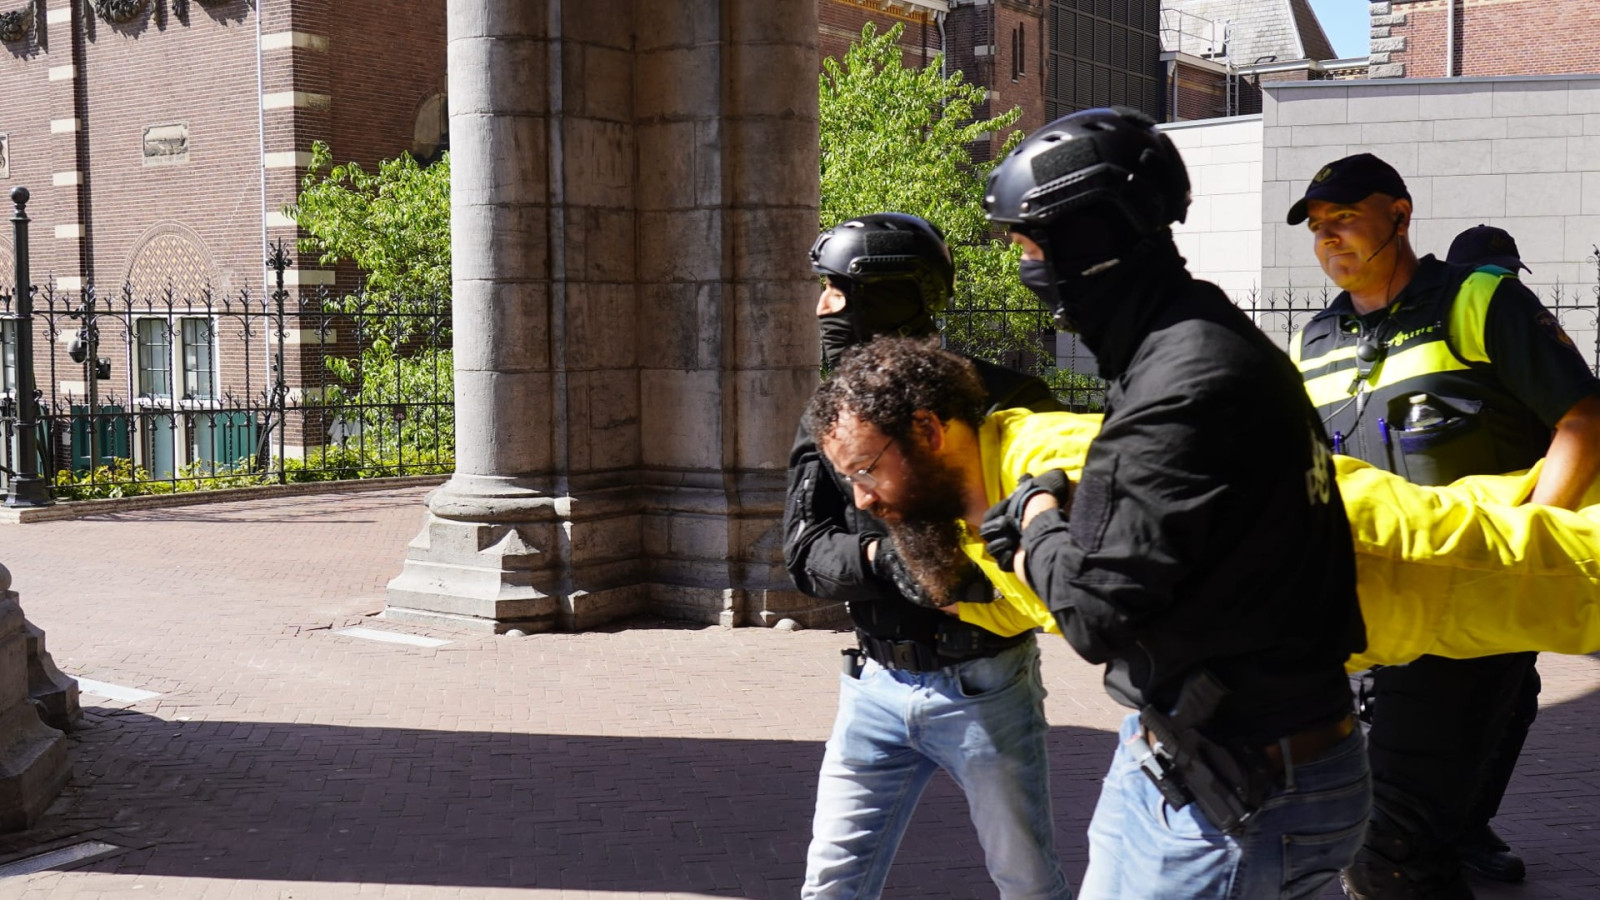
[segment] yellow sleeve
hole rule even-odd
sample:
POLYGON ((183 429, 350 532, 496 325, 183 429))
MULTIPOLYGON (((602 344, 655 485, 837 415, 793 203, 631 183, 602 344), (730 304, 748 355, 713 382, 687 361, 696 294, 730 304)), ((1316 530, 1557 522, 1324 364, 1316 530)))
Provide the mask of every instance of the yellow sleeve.
MULTIPOLYGON (((1010 495, 1023 476, 1061 468, 1075 481, 1081 472, 1088 446, 1099 429, 1102 416, 1061 412, 1033 413, 1026 410, 1004 410, 991 415, 978 432, 987 498, 991 505, 1010 495)), ((1060 633, 1046 605, 1017 576, 1000 570, 976 535, 963 533, 962 549, 994 584, 998 597, 992 604, 959 604, 960 619, 1005 636, 1036 628, 1060 633)))
MULTIPOLYGON (((1427 654, 1464 659, 1526 650, 1584 654, 1600 651, 1600 503, 1575 511, 1526 503, 1540 469, 1500 476, 1472 476, 1442 487, 1419 486, 1353 458, 1335 456, 1336 474, 1350 523, 1356 559, 1358 593, 1367 628, 1368 648, 1346 663, 1352 672, 1378 664, 1401 664, 1427 654)), ((1100 416, 1006 410, 988 418, 979 433, 986 492, 991 504, 1010 494, 1023 476, 1062 467, 1075 481, 1100 422, 1100 416)), ((1046 606, 1017 577, 1000 571, 975 535, 964 535, 962 548, 988 575, 999 596, 993 604, 960 604, 959 617, 1003 636, 1035 628, 1057 630, 1046 606)))
POLYGON ((1425 654, 1464 658, 1533 650, 1578 654, 1600 651, 1600 505, 1574 511, 1525 503, 1539 470, 1501 476, 1471 476, 1444 487, 1420 486, 1356 460, 1336 456, 1338 479, 1350 521, 1357 562, 1358 590, 1367 627, 1368 648, 1346 664, 1353 671, 1376 664, 1400 664, 1425 654))

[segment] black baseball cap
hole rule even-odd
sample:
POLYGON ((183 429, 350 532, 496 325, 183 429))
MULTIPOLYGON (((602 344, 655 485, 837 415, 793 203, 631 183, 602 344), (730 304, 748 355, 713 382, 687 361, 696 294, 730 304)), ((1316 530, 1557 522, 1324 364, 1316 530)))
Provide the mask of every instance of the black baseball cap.
POLYGON ((1506 230, 1497 227, 1481 224, 1462 231, 1452 242, 1447 255, 1447 262, 1472 266, 1493 265, 1511 271, 1521 269, 1531 273, 1531 269, 1522 262, 1515 240, 1506 230))
POLYGON ((1287 215, 1287 224, 1299 225, 1308 218, 1307 206, 1310 200, 1321 200, 1342 204, 1358 203, 1374 193, 1383 193, 1396 198, 1411 199, 1403 179, 1391 165, 1370 153, 1362 153, 1342 158, 1326 165, 1313 177, 1302 198, 1295 202, 1287 215))

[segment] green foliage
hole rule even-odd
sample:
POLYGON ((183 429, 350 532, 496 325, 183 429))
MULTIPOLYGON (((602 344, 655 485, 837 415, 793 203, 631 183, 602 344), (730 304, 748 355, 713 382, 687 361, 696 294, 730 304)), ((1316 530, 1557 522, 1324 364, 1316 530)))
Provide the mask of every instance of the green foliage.
POLYGON ((1053 393, 1073 412, 1103 412, 1106 385, 1099 377, 1083 374, 1067 369, 1053 367, 1043 373, 1043 377, 1053 393))
POLYGON ((328 368, 346 385, 359 385, 359 390, 353 392, 337 385, 326 390, 324 403, 335 410, 348 426, 358 426, 365 445, 378 448, 409 448, 413 456, 437 452, 454 453, 454 412, 452 390, 453 350, 425 345, 407 355, 398 355, 392 342, 376 341, 356 361, 334 358, 327 359, 328 368))
MULTIPOLYGON (((975 113, 987 96, 983 88, 965 83, 961 72, 944 75, 942 55, 923 68, 905 68, 898 41, 903 24, 880 35, 869 22, 842 61, 825 58, 820 79, 821 225, 824 229, 856 216, 892 210, 921 216, 941 228, 954 249, 957 271, 956 294, 945 316, 945 332, 952 346, 993 360, 1030 360, 1043 364, 1040 334, 1051 326, 1032 294, 1022 287, 1016 275, 1019 250, 995 235, 981 208, 985 173, 975 170, 968 146, 1014 125, 1022 112, 1016 108, 982 120, 975 113)), ((1002 155, 1023 138, 1014 130, 1003 144, 1002 155)))
POLYGON ((302 180, 297 204, 286 211, 308 235, 298 243, 301 254, 315 254, 319 264, 332 265, 349 259, 364 271, 368 301, 403 303, 409 298, 449 297, 451 285, 450 228, 450 164, 448 152, 437 164, 424 168, 407 155, 381 162, 376 173, 369 173, 353 162, 331 167, 332 151, 325 142, 314 142, 311 164, 302 180))
MULTIPOLYGON (((825 58, 820 79, 821 222, 823 229, 860 215, 888 210, 920 215, 939 226, 953 245, 974 246, 993 239, 981 205, 983 185, 981 174, 973 171, 968 145, 1013 125, 1021 115, 1018 108, 988 119, 975 119, 976 110, 987 98, 984 88, 964 83, 961 73, 942 75, 943 57, 937 57, 924 69, 904 67, 898 40, 905 26, 898 24, 880 36, 869 22, 842 61, 825 58)), ((1021 138, 1015 132, 1007 145, 1021 138)))
POLYGON ((449 454, 420 456, 414 448, 408 454, 394 448, 382 454, 364 453, 349 447, 331 447, 306 459, 272 459, 272 465, 262 469, 247 461, 231 467, 199 462, 182 467, 173 478, 156 478, 127 458, 118 458, 89 472, 57 471, 52 491, 54 498, 61 501, 118 498, 185 493, 278 484, 281 469, 288 483, 319 482, 410 475, 447 475, 454 471, 454 458, 449 454))
POLYGON ((302 254, 314 253, 322 265, 351 260, 366 274, 363 292, 328 301, 329 311, 357 315, 362 322, 379 324, 363 328, 358 359, 328 358, 327 367, 342 382, 325 397, 327 405, 342 407, 337 414, 346 426, 360 429, 365 444, 377 447, 419 447, 453 454, 452 363, 449 326, 451 275, 450 240, 450 155, 425 169, 407 155, 381 163, 377 172, 369 173, 353 162, 330 167, 332 155, 327 143, 315 142, 312 163, 302 181, 298 203, 288 213, 310 234, 299 243, 302 254), (446 405, 420 409, 411 405, 441 402, 446 405))

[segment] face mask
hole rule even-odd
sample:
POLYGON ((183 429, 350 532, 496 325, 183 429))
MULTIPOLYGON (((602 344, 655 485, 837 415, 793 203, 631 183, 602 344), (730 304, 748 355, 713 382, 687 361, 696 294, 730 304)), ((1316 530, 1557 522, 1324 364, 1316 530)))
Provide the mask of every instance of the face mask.
POLYGON ((844 352, 858 344, 852 317, 847 310, 818 317, 821 349, 827 366, 831 369, 837 366, 844 352))
POLYGON ((1033 293, 1047 309, 1051 311, 1062 326, 1070 328, 1054 271, 1047 261, 1042 260, 1022 259, 1019 266, 1019 276, 1021 283, 1033 293))

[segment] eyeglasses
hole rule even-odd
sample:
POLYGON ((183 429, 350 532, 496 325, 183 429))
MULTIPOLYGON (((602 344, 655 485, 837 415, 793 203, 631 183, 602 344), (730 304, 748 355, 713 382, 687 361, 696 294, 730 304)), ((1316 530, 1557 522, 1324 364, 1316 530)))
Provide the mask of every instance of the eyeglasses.
POLYGON ((851 474, 840 473, 846 483, 868 491, 875 490, 878 481, 872 473, 884 454, 894 442, 892 436, 866 466, 851 474))

